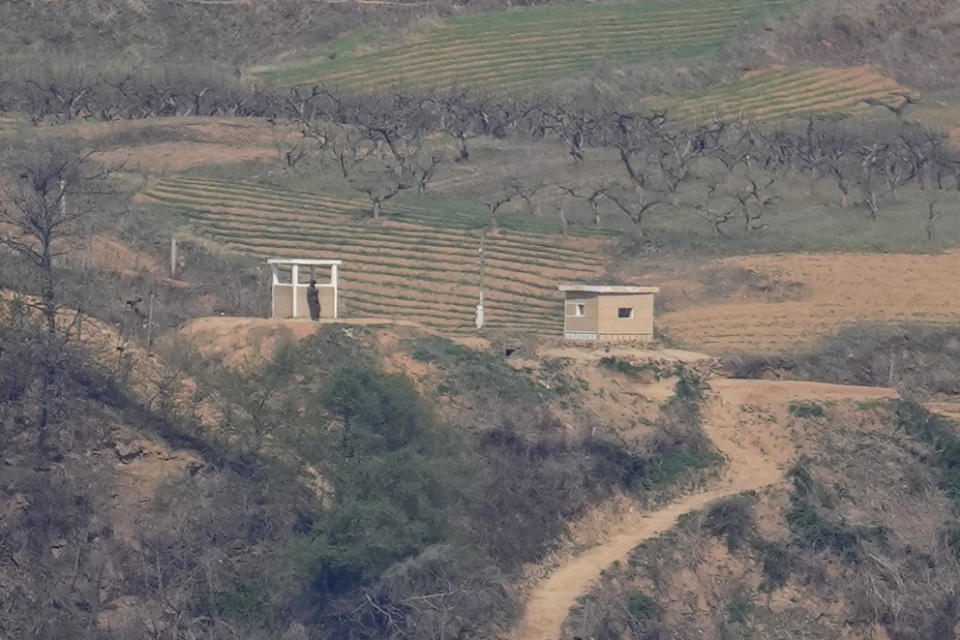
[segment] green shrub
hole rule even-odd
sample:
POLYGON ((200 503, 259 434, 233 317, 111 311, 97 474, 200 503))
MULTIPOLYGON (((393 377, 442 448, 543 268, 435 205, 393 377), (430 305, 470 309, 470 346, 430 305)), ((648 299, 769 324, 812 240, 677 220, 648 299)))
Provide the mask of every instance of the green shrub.
POLYGON ((640 364, 636 364, 624 359, 612 356, 604 356, 599 361, 599 366, 613 370, 633 378, 639 378, 644 372, 648 372, 657 380, 677 374, 679 367, 665 367, 653 362, 647 362, 640 364))
POLYGON ((895 414, 897 427, 933 447, 937 454, 937 464, 941 477, 940 485, 954 500, 960 503, 960 439, 957 435, 956 424, 947 418, 931 412, 917 403, 901 401, 897 403, 895 414))
POLYGON ((741 586, 732 595, 726 606, 726 613, 728 618, 735 623, 744 624, 748 623, 753 615, 754 607, 754 595, 746 586, 741 586))
POLYGON ((254 622, 263 619, 264 597, 262 589, 257 585, 251 582, 246 581, 234 583, 229 589, 216 593, 213 598, 213 608, 216 614, 232 621, 245 623, 254 622))
POLYGON ((860 540, 868 540, 877 542, 885 540, 888 532, 884 526, 852 526, 830 512, 834 505, 834 499, 826 489, 818 485, 810 470, 808 461, 801 460, 787 474, 793 479, 794 488, 790 506, 786 513, 785 518, 797 544, 804 548, 821 549, 830 549, 849 562, 857 562, 861 556, 860 540))
POLYGON ((752 532, 754 525, 753 505, 755 501, 755 496, 746 495, 737 496, 720 501, 709 508, 703 520, 703 527, 712 535, 716 537, 725 537, 728 548, 732 551, 738 548, 752 532))
POLYGON ((762 570, 764 578, 761 588, 768 591, 784 586, 793 568, 793 559, 786 547, 777 543, 761 541, 754 546, 762 554, 762 570))
POLYGON ((627 606, 629 614, 641 621, 659 618, 662 612, 662 607, 651 597, 639 591, 631 594, 628 599, 627 606))
POLYGON ((788 409, 791 414, 799 418, 813 419, 823 417, 825 414, 824 408, 818 403, 810 401, 796 401, 790 403, 788 409))

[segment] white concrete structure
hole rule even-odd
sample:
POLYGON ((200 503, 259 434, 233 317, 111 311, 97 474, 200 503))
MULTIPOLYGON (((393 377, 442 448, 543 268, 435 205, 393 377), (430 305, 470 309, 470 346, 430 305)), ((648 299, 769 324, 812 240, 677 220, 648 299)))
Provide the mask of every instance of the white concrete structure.
POLYGON ((338 283, 338 267, 342 264, 341 260, 273 258, 266 261, 272 268, 272 318, 287 319, 309 318, 309 310, 306 300, 306 295, 310 279, 316 280, 321 306, 321 318, 337 318, 339 298, 338 283), (317 276, 317 267, 330 268, 330 280, 322 283, 317 276), (284 265, 290 267, 291 277, 289 282, 281 282, 281 269, 284 265), (307 282, 301 282, 301 276, 306 271, 308 275, 307 282))

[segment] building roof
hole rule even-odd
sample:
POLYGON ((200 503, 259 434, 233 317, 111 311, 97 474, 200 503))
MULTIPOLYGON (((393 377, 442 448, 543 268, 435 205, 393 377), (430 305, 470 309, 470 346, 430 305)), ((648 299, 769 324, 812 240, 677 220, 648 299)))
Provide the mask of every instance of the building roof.
POLYGON ((655 294, 660 291, 659 287, 645 286, 598 285, 580 284, 566 284, 559 286, 559 290, 563 292, 581 292, 605 294, 655 294))
POLYGON ((283 258, 272 258, 267 260, 267 264, 277 264, 300 265, 314 266, 329 265, 338 265, 342 264, 342 260, 309 259, 283 258))

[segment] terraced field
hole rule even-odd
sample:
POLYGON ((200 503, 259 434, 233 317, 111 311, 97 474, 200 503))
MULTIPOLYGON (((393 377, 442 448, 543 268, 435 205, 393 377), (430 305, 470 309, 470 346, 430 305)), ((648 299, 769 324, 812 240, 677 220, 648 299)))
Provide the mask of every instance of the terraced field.
MULTIPOLYGON (((334 257, 342 259, 341 312, 344 316, 372 316, 406 318, 447 334, 473 333, 474 309, 477 299, 479 233, 473 215, 436 217, 435 212, 408 207, 387 209, 389 219, 378 221, 355 219, 365 208, 363 201, 314 195, 244 183, 177 177, 156 181, 140 196, 145 200, 173 207, 196 225, 200 232, 235 250, 261 257, 334 257)), ((603 240, 594 238, 565 239, 558 235, 523 233, 502 230, 486 236, 484 248, 486 328, 508 329, 559 335, 562 329, 562 302, 556 287, 559 282, 595 278, 604 271, 598 257, 603 240)))
POLYGON ((685 347, 717 354, 736 352, 773 352, 808 347, 823 337, 855 324, 939 323, 954 324, 960 322, 960 281, 955 277, 960 251, 953 250, 943 254, 865 254, 843 253, 763 255, 725 258, 720 264, 755 271, 775 279, 800 283, 805 291, 802 299, 777 302, 730 301, 692 307, 660 315, 657 323, 685 347))
MULTIPOLYGON (((683 58, 714 52, 752 20, 790 4, 791 0, 674 0, 670 2, 640 2, 625 4, 555 5, 453 18, 427 28, 406 42, 377 51, 351 54, 347 51, 335 57, 319 56, 251 70, 257 74, 283 84, 322 82, 353 91, 370 92, 397 86, 412 86, 437 89, 474 84, 513 92, 595 67, 605 61, 638 62, 662 57, 683 58)), ((353 45, 355 37, 347 34, 344 41, 353 45)))
POLYGON ((874 108, 863 101, 868 98, 894 102, 902 99, 891 93, 906 91, 900 85, 869 67, 854 68, 819 68, 807 70, 770 70, 749 75, 740 81, 702 95, 672 104, 673 113, 682 117, 703 120, 720 117, 746 116, 758 121, 765 121, 803 113, 839 112, 852 114, 864 112, 874 108))

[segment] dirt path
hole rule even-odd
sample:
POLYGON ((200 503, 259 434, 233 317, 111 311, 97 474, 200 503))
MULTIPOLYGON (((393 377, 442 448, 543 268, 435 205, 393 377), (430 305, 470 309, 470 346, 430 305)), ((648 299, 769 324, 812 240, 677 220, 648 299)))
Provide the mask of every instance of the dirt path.
POLYGON ((534 588, 527 602, 524 617, 509 636, 509 640, 557 640, 570 609, 600 576, 601 572, 615 561, 624 561, 635 546, 672 528, 682 514, 701 509, 717 499, 777 483, 781 480, 784 469, 793 456, 793 448, 784 429, 771 429, 768 421, 744 421, 739 408, 744 405, 760 405, 782 414, 792 399, 826 400, 887 398, 896 396, 894 390, 871 387, 852 387, 819 383, 753 380, 714 379, 710 382, 713 392, 706 406, 704 427, 707 434, 728 461, 725 474, 708 489, 702 492, 685 496, 653 512, 627 514, 603 543, 571 558, 534 588))

